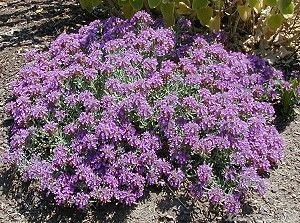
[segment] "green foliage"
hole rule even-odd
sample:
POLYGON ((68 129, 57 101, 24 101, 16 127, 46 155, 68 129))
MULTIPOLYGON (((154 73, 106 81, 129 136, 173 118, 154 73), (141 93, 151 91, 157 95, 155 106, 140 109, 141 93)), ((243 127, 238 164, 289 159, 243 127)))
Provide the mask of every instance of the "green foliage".
POLYGON ((180 15, 190 15, 193 11, 190 7, 190 6, 183 2, 179 2, 178 5, 177 10, 176 8, 176 13, 180 15))
MULTIPOLYGON (((267 19, 264 21, 268 28, 266 31, 274 32, 281 26, 285 19, 289 18, 293 15, 295 6, 293 0, 250 0, 234 2, 222 0, 79 0, 82 7, 90 12, 96 7, 103 7, 107 6, 111 7, 115 6, 117 10, 121 10, 124 17, 130 17, 137 11, 143 9, 161 13, 167 25, 170 26, 174 25, 176 18, 182 15, 192 19, 193 20, 199 20, 202 25, 216 31, 220 29, 221 25, 221 21, 227 21, 224 26, 230 29, 235 26, 237 26, 236 22, 240 19, 245 23, 251 24, 255 27, 255 17, 259 16, 262 11, 268 11, 267 19), (229 19, 222 19, 226 17, 229 19)), ((236 28, 231 29, 235 32, 236 28)))
POLYGON ((249 6, 253 8, 260 4, 261 1, 259 0, 249 0, 249 6))
POLYGON ((151 9, 155 8, 159 6, 161 2, 161 0, 148 0, 148 4, 151 9))
POLYGON ((209 24, 208 22, 208 27, 213 31, 218 31, 220 29, 220 25, 221 21, 220 16, 218 16, 218 15, 210 19, 209 24))
POLYGON ((251 15, 251 8, 245 5, 238 5, 237 8, 238 11, 241 19, 246 22, 250 17, 251 15))
POLYGON ((283 22, 284 18, 281 14, 272 14, 274 15, 270 15, 267 19, 267 26, 272 30, 276 30, 280 27, 283 22))
POLYGON ((133 16, 134 12, 134 8, 129 4, 125 4, 121 7, 123 12, 123 13, 126 18, 131 18, 129 17, 133 16))
POLYGON ((210 7, 203 7, 205 8, 200 8, 196 10, 197 14, 197 17, 202 25, 207 25, 210 21, 213 15, 213 9, 210 7))
POLYGON ((90 12, 95 8, 99 6, 100 6, 100 5, 102 2, 102 0, 79 0, 80 2, 81 7, 89 12, 90 12))
POLYGON ((264 3, 268 6, 269 6, 273 7, 277 5, 277 0, 264 0, 264 3))
POLYGON ((287 119, 293 118, 295 115, 299 113, 295 106, 298 102, 299 104, 300 96, 298 91, 300 87, 300 80, 296 79, 295 78, 292 82, 291 80, 291 86, 288 87, 284 86, 279 86, 280 94, 279 112, 282 118, 287 119))
POLYGON ((278 7, 280 11, 283 15, 284 16, 289 17, 289 15, 292 15, 294 11, 294 2, 293 4, 292 0, 278 0, 278 7))
POLYGON ((168 26, 172 26, 175 22, 175 17, 174 13, 175 9, 175 2, 165 2, 163 0, 160 6, 160 10, 166 23, 168 26))
POLYGON ((196 9, 207 7, 209 2, 208 0, 193 0, 192 5, 192 7, 194 10, 198 10, 196 9))
POLYGON ((133 9, 137 10, 138 11, 142 9, 143 7, 143 0, 129 0, 129 2, 133 9))

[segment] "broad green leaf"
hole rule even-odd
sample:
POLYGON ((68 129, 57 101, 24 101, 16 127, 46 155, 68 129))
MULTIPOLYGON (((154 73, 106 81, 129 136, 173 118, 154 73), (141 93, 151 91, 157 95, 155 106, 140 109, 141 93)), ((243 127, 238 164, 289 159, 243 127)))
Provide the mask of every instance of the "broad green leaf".
POLYGON ((148 4, 151 9, 158 7, 161 2, 161 0, 148 0, 148 4))
POLYGON ((292 15, 294 12, 294 3, 290 0, 278 0, 278 7, 280 11, 283 15, 292 15))
POLYGON ((287 7, 291 2, 292 4, 292 0, 277 0, 278 4, 278 6, 280 6, 287 7))
POLYGON ((133 7, 129 4, 125 4, 122 6, 122 10, 125 17, 128 18, 132 17, 134 13, 134 11, 133 7))
POLYGON ((177 8, 176 12, 180 15, 188 15, 192 13, 192 9, 187 5, 183 2, 179 2, 177 8))
POLYGON ((207 7, 209 2, 208 0, 193 0, 192 5, 192 9, 196 10, 197 9, 205 7, 207 7))
POLYGON ((80 0, 80 3, 81 7, 89 12, 92 12, 93 9, 98 6, 102 3, 102 0, 80 0))
POLYGON ((282 25, 284 18, 281 14, 272 14, 274 15, 270 15, 267 19, 267 26, 273 31, 275 31, 282 25))
POLYGON ((220 29, 220 16, 218 15, 210 19, 209 23, 207 24, 209 28, 213 31, 219 31, 220 29))
POLYGON ((254 6, 253 8, 256 13, 260 13, 262 8, 263 8, 264 5, 263 0, 259 0, 254 6))
POLYGON ((243 5, 238 5, 237 8, 238 11, 240 16, 243 21, 247 21, 250 18, 251 14, 251 8, 247 6, 243 5))
POLYGON ((128 4, 128 0, 118 0, 118 4, 121 6, 126 5, 124 4, 128 4))
POLYGON ((253 8, 258 4, 260 3, 260 0, 249 0, 249 6, 253 8))
POLYGON ((210 21, 213 15, 213 9, 210 7, 203 7, 205 8, 200 8, 196 10, 197 16, 197 17, 202 25, 207 25, 210 21))
POLYGON ((167 3, 162 2, 161 6, 160 4, 160 9, 164 19, 168 27, 169 26, 173 26, 175 23, 174 11, 175 9, 175 2, 165 2, 167 3))
POLYGON ((137 11, 141 10, 143 6, 143 0, 129 0, 130 5, 137 11))
POLYGON ((269 6, 273 7, 277 5, 277 0, 264 0, 264 3, 269 6))

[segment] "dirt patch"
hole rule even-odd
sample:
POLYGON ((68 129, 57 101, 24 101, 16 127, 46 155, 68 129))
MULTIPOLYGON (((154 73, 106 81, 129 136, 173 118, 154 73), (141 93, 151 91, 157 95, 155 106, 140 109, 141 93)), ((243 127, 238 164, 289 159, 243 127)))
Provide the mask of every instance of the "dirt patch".
MULTIPOLYGON (((300 222, 300 116, 281 133, 286 142, 285 151, 286 155, 283 163, 275 170, 271 174, 267 181, 271 186, 264 198, 254 197, 244 206, 243 214, 231 219, 223 219, 209 211, 205 205, 200 202, 193 203, 167 189, 163 191, 158 189, 149 191, 145 198, 132 207, 127 207, 120 205, 93 206, 86 213, 69 208, 59 208, 55 206, 51 197, 46 197, 44 193, 35 191, 32 185, 21 182, 16 172, 0 164, 0 222, 106 222, 128 222, 132 223, 149 222, 243 222, 254 222, 258 223, 267 222, 273 223, 280 222, 296 223, 300 222)), ((0 153, 8 147, 8 129, 11 122, 3 110, 4 103, 9 98, 7 84, 16 77, 18 70, 24 64, 23 55, 29 48, 44 49, 60 33, 64 31, 70 32, 76 30, 83 24, 87 24, 92 18, 87 16, 83 13, 75 0, 62 1, 40 0, 33 1, 29 0, 17 1, 0 1, 0 122, 0 153)))

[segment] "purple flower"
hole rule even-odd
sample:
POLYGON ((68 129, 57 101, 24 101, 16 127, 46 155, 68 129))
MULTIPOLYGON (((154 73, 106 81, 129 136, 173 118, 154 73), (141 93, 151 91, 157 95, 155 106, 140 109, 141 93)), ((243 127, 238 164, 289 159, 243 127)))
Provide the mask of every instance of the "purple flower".
POLYGON ((90 196, 89 194, 83 193, 78 193, 74 195, 74 204, 80 209, 85 209, 87 206, 89 202, 90 196))
POLYGON ((216 188, 212 188, 209 192, 208 194, 209 200, 213 205, 215 205, 220 204, 224 197, 224 193, 223 190, 218 187, 214 187, 216 188))
POLYGON ((47 124, 45 124, 43 128, 45 132, 50 133, 48 134, 53 134, 57 129, 57 123, 56 123, 52 121, 48 122, 47 124))
POLYGON ((207 184, 212 178, 213 174, 212 169, 213 171, 212 167, 206 164, 201 164, 203 165, 198 166, 197 171, 197 175, 200 183, 203 184, 207 184))
POLYGON ((240 202, 239 197, 238 195, 230 194, 226 196, 224 202, 224 206, 225 210, 228 214, 232 214, 232 215, 236 214, 240 212, 241 206, 240 202))
POLYGON ((64 121, 62 120, 65 118, 66 114, 65 112, 61 110, 57 110, 55 113, 55 116, 58 122, 64 121))
POLYGON ((32 116, 36 119, 43 118, 47 115, 48 110, 46 106, 41 104, 42 105, 37 105, 32 108, 31 112, 32 116))
POLYGON ((176 170, 172 171, 168 177, 168 181, 172 187, 177 188, 179 188, 182 183, 183 183, 185 176, 184 172, 181 170, 176 170))
POLYGON ((69 124, 68 124, 64 126, 64 130, 63 130, 65 134, 74 134, 76 132, 77 128, 76 124, 75 123, 71 123, 69 124))
POLYGON ((6 110, 14 120, 11 132, 10 147, 4 152, 3 161, 18 167, 24 180, 35 180, 39 189, 53 195, 57 204, 86 208, 93 200, 103 204, 109 202, 119 202, 131 205, 144 196, 145 188, 152 186, 163 186, 167 184, 174 188, 182 190, 187 188, 195 199, 207 197, 212 205, 223 205, 228 214, 236 214, 240 209, 240 203, 245 195, 253 191, 264 194, 266 187, 261 173, 270 171, 273 165, 278 164, 283 158, 283 142, 276 128, 272 126, 274 115, 273 100, 278 100, 280 96, 277 87, 278 83, 287 88, 291 87, 283 80, 282 73, 269 66, 263 59, 241 53, 229 52, 219 42, 223 34, 204 36, 193 33, 190 29, 191 22, 181 18, 178 22, 179 28, 165 28, 161 20, 153 20, 149 14, 141 10, 130 19, 111 18, 101 21, 97 20, 81 28, 78 33, 68 34, 64 33, 51 43, 49 50, 41 52, 32 52, 27 55, 27 63, 20 71, 16 80, 10 84, 11 95, 15 99, 6 105, 6 110))
POLYGON ((94 118, 93 114, 84 112, 83 113, 82 112, 78 118, 78 122, 82 125, 92 125, 94 122, 94 118))

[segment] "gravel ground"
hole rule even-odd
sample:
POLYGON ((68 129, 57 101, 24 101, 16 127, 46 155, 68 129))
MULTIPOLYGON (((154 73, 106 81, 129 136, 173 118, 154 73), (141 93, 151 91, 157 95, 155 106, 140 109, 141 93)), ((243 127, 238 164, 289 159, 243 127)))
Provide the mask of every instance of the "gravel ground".
MULTIPOLYGON (((284 162, 275 170, 271 174, 267 180, 270 185, 270 189, 263 198, 257 197, 252 198, 244 207, 243 214, 231 219, 225 219, 214 215, 206 210, 205 205, 199 203, 193 203, 177 196, 171 191, 150 191, 147 197, 131 208, 113 204, 102 207, 93 207, 85 213, 65 208, 56 208, 53 204, 51 198, 46 198, 43 193, 33 190, 33 186, 21 182, 17 174, 0 163, 0 223, 16 222, 116 222, 142 223, 147 222, 214 222, 261 223, 265 222, 272 223, 300 223, 300 116, 281 132, 286 144, 284 162)), ((11 122, 4 112, 3 107, 8 97, 7 84, 16 76, 19 69, 23 64, 23 54, 30 48, 42 49, 48 46, 50 41, 63 31, 69 32, 77 29, 82 24, 89 23, 89 19, 80 9, 75 0, 62 1, 56 0, 17 0, 13 1, 7 0, 0 0, 0 134, 0 154, 7 146, 8 132, 11 122)))

